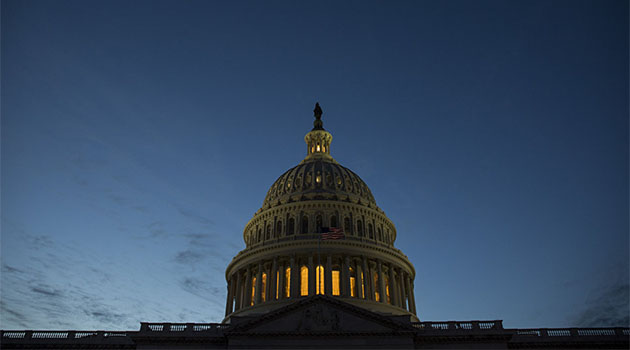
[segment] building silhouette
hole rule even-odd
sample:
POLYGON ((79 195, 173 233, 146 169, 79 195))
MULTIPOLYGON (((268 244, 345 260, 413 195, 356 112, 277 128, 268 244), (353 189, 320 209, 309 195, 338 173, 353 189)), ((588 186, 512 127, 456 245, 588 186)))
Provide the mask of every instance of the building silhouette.
POLYGON ((235 256, 226 269, 227 293, 225 317, 221 323, 141 323, 140 331, 56 331, 4 330, 0 336, 2 348, 13 349, 216 349, 257 348, 562 348, 629 348, 630 329, 623 328, 503 329, 502 320, 429 322, 421 321, 417 315, 414 294, 415 269, 406 256, 394 246, 397 235, 395 226, 378 206, 369 188, 359 176, 336 161, 331 155, 332 135, 323 128, 321 107, 316 103, 314 127, 304 136, 307 147, 306 157, 296 166, 283 173, 271 186, 260 208, 245 226, 243 237, 246 247, 235 256))

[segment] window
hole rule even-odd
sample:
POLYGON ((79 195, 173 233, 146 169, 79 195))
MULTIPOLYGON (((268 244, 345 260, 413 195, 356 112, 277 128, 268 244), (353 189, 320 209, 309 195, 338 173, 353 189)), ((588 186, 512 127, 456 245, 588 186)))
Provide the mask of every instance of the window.
POLYGON ((377 228, 377 236, 379 241, 383 241, 382 233, 380 228, 377 228))
POLYGON ((361 284, 362 282, 361 289, 361 298, 364 299, 365 299, 365 284, 363 270, 360 275, 361 277, 361 284))
POLYGON ((335 297, 340 295, 340 271, 338 270, 333 270, 332 273, 332 293, 335 297))
POLYGON ((324 294, 324 269, 322 265, 318 265, 316 269, 316 294, 324 294))
POLYGON ((252 277, 251 295, 250 307, 254 305, 255 297, 255 292, 256 280, 256 276, 252 277))
POLYGON ((317 215, 316 218, 316 231, 317 233, 321 233, 322 231, 322 217, 321 215, 317 215))
POLYGON ((301 233, 305 234, 308 233, 308 229, 309 225, 308 224, 308 220, 307 216, 303 216, 302 219, 302 229, 301 233))
POLYGON ((374 234, 372 224, 370 223, 368 223, 368 228, 369 238, 372 239, 374 238, 374 234))
POLYGON ((300 295, 303 296, 307 296, 308 294, 308 267, 304 266, 302 266, 300 272, 301 277, 300 290, 300 295))
POLYGON ((348 217, 345 217, 344 220, 344 230, 346 234, 352 234, 352 230, 351 221, 348 217))
POLYGON ((281 235, 282 231, 282 223, 281 221, 277 221, 276 226, 276 230, 275 237, 279 237, 281 235))
POLYGON ((386 274, 384 277, 385 286, 386 298, 386 302, 390 304, 391 304, 390 291, 390 283, 389 278, 386 274))
POLYGON ((356 289, 356 276, 355 271, 351 266, 350 269, 350 295, 351 297, 355 297, 357 296, 356 289))
POLYGON ((330 227, 337 227, 337 218, 334 214, 332 217, 331 215, 330 222, 330 227))
POLYGON ((268 224, 267 227, 266 234, 266 238, 264 239, 268 239, 266 240, 270 239, 271 229, 271 225, 268 224))
POLYGON ((375 299, 378 303, 380 300, 379 285, 378 274, 377 272, 373 272, 373 277, 375 289, 375 299))
POLYGON ((261 278, 261 298, 262 302, 265 302, 266 300, 266 295, 267 277, 267 273, 263 272, 261 278))
POLYGON ((276 300, 279 299, 280 287, 279 280, 280 282, 280 273, 276 273, 276 285, 275 292, 276 290, 275 298, 276 300))
POLYGON ((291 268, 289 267, 288 266, 285 270, 285 295, 288 299, 290 296, 290 290, 291 272, 291 268))
POLYGON ((359 237, 363 237, 364 233, 363 229, 363 225, 361 221, 357 221, 357 227, 358 235, 359 237))
POLYGON ((287 235, 293 235, 295 230, 295 219, 293 218, 291 218, 288 220, 287 235))

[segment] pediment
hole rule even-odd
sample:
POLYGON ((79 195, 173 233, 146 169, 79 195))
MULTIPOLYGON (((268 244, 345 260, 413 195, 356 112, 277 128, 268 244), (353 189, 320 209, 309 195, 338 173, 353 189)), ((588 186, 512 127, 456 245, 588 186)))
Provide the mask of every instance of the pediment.
POLYGON ((394 317, 387 317, 324 295, 317 295, 300 300, 274 311, 257 317, 251 317, 233 326, 229 333, 254 334, 297 334, 314 333, 373 334, 397 333, 414 330, 410 324, 402 323, 394 317))

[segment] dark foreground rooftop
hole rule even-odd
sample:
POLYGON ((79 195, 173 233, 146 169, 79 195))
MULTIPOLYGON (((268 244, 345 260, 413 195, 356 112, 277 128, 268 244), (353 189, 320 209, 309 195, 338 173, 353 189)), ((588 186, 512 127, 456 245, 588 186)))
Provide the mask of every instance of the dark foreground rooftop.
POLYGON ((630 345, 630 328, 570 328, 504 329, 501 320, 484 321, 411 322, 403 317, 377 314, 333 298, 319 295, 306 298, 278 310, 263 315, 233 318, 230 324, 216 323, 141 323, 140 331, 65 331, 7 330, 1 331, 1 348, 6 349, 224 349, 249 348, 389 348, 493 348, 498 349, 527 348, 582 349, 590 348, 607 349, 628 349, 630 345))

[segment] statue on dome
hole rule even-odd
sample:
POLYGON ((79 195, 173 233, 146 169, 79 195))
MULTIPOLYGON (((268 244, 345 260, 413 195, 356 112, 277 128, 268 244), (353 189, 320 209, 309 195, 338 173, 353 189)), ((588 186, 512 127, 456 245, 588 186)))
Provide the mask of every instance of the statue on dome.
POLYGON ((321 117, 322 113, 323 113, 321 108, 318 102, 317 102, 315 106, 314 113, 314 115, 317 120, 321 119, 321 117))

